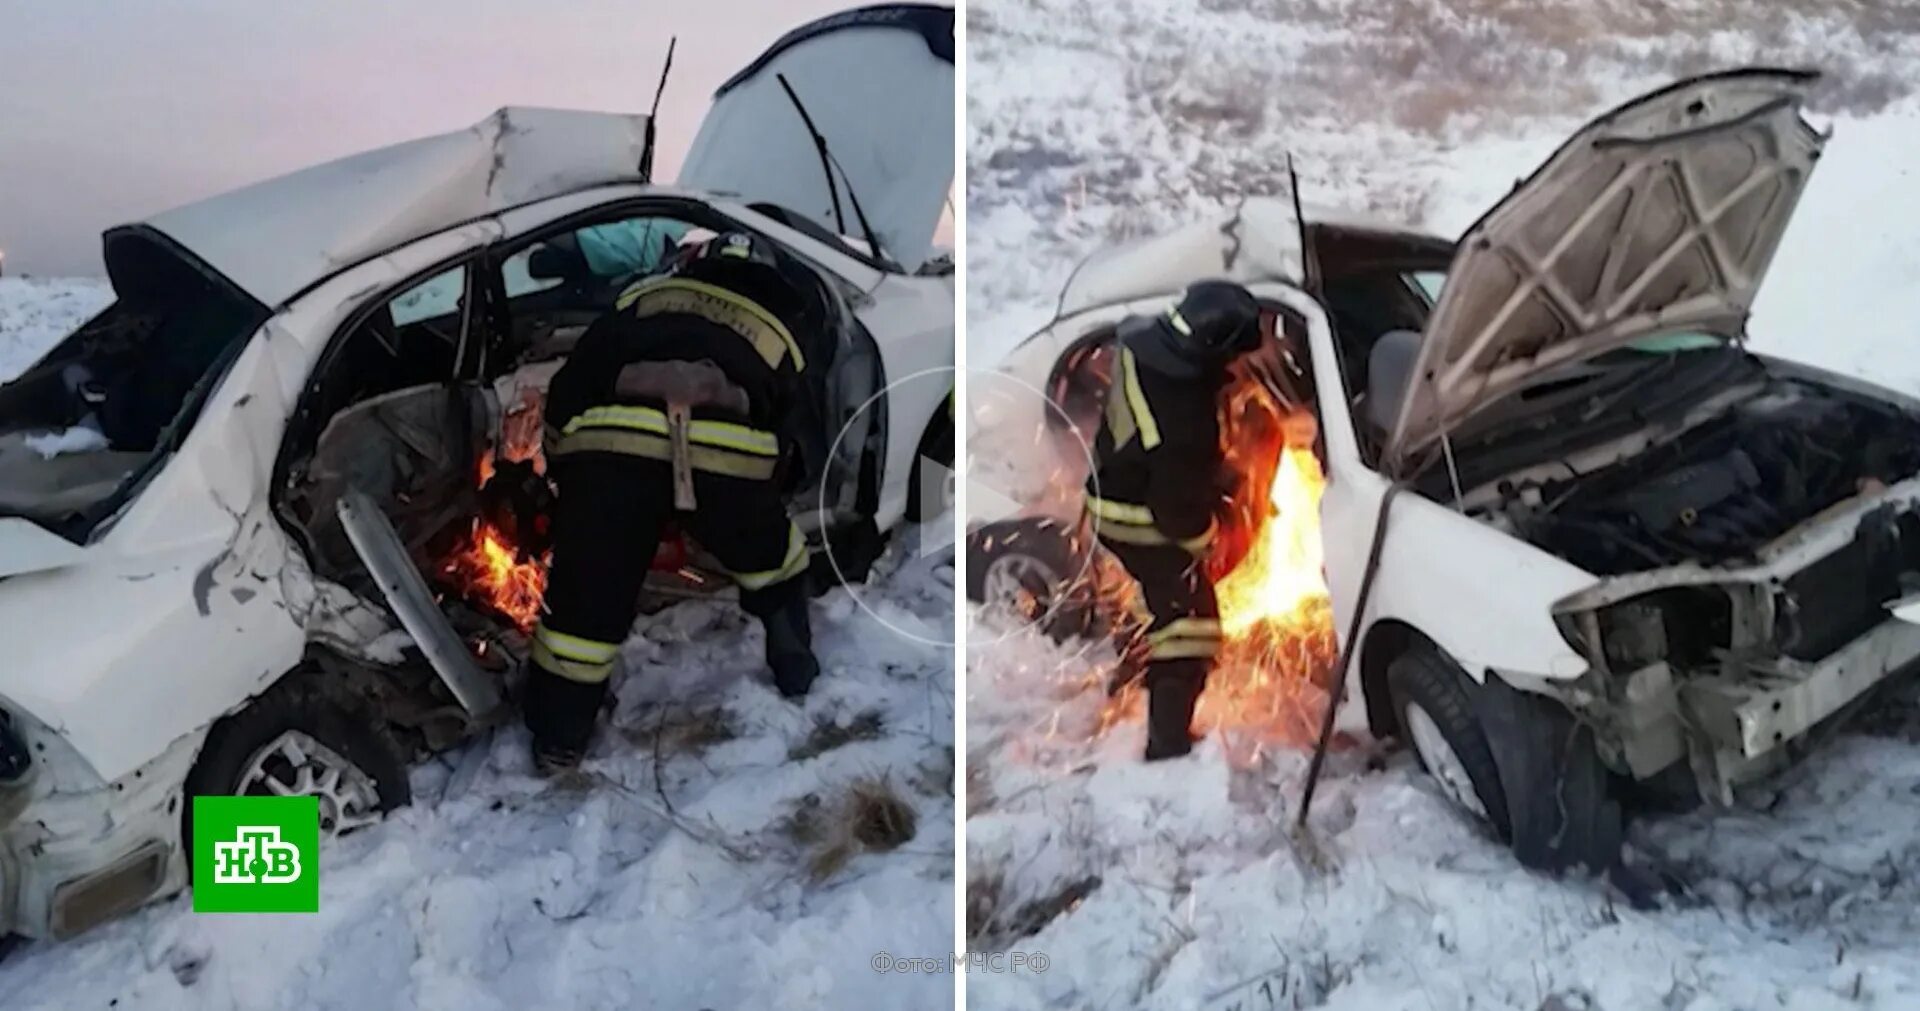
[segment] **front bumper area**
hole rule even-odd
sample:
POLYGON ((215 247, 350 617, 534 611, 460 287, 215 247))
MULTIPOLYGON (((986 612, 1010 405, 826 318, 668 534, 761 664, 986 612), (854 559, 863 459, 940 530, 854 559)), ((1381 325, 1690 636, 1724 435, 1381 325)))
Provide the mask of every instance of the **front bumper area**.
POLYGON ((33 938, 64 939, 183 888, 188 868, 181 847, 183 784, 203 735, 193 733, 174 742, 162 755, 118 781, 103 783, 63 742, 53 737, 46 749, 35 748, 40 763, 24 787, 29 792, 17 815, 0 826, 0 934, 17 933, 33 938))
POLYGON ((1634 776, 1645 779, 1683 757, 1689 760, 1704 798, 1730 804, 1733 787, 1764 777, 1798 757, 1795 748, 1821 723, 1841 715, 1880 683, 1920 668, 1920 625, 1890 618, 1816 662, 1785 658, 1747 664, 1739 674, 1676 676, 1664 662, 1650 665, 1627 676, 1623 700, 1603 721, 1615 729, 1620 761, 1634 776))

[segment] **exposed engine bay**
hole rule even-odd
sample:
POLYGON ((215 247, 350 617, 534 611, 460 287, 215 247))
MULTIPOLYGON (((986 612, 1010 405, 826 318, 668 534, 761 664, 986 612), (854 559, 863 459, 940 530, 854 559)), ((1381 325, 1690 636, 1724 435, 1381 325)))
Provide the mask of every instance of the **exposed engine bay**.
POLYGON ((1794 379, 1773 379, 1723 410, 1618 461, 1569 477, 1570 463, 1548 478, 1534 468, 1524 480, 1497 480, 1500 502, 1485 510, 1483 518, 1576 565, 1600 575, 1615 575, 1687 563, 1714 566, 1736 563, 1835 504, 1886 487, 1920 471, 1920 421, 1894 407, 1794 379))

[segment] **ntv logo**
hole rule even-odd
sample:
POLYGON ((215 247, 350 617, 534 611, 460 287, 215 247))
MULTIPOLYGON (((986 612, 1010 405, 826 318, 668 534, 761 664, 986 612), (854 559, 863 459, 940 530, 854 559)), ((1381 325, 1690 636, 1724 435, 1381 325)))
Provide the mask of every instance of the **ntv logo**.
POLYGON ((317 797, 254 797, 198 796, 191 799, 193 908, 197 912, 313 912, 319 909, 319 810, 317 797))
POLYGON ((279 826, 242 826, 237 829, 237 839, 229 842, 215 842, 214 847, 215 867, 214 880, 215 884, 284 884, 297 881, 302 873, 299 847, 281 841, 279 826))

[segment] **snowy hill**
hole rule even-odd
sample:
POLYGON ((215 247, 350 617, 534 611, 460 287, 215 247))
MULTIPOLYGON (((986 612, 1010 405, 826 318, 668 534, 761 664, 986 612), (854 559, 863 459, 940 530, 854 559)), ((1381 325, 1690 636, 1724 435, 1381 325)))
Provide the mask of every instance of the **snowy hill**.
MULTIPOLYGON (((625 650, 617 706, 588 759, 585 785, 552 784, 530 775, 524 732, 515 725, 414 770, 412 806, 323 850, 320 913, 283 916, 193 915, 185 894, 63 944, 32 944, 0 958, 0 1007, 13 1011, 320 1008, 364 1009, 859 1007, 950 1007, 950 976, 876 973, 873 956, 940 957, 952 947, 953 651, 908 639, 897 627, 942 639, 952 616, 952 561, 897 552, 882 561, 859 603, 839 589, 815 603, 815 631, 825 673, 803 708, 780 699, 765 680, 759 627, 730 606, 686 603, 641 620, 625 650), (911 838, 882 853, 854 840, 850 795, 897 797, 911 838)), ((0 381, 12 376, 111 297, 102 282, 0 279, 0 381)))
MULTIPOLYGON (((996 630, 967 653, 968 927, 974 949, 1046 953, 1049 970, 970 975, 972 1008, 1399 1009, 1510 1008, 1528 1010, 1920 1007, 1920 721, 1912 687, 1737 812, 1650 818, 1633 827, 1633 848, 1687 880, 1691 897, 1666 911, 1634 911, 1595 882, 1550 880, 1523 872, 1500 843, 1450 810, 1406 755, 1366 743, 1333 756, 1313 812, 1311 846, 1289 835, 1307 755, 1215 733, 1189 761, 1142 766, 1139 713, 1112 714, 1101 691, 1111 654, 996 630)), ((1920 394, 1920 237, 1920 106, 1909 84, 1920 61, 1920 14, 1886 5, 1710 0, 1647 4, 1610 0, 1171 0, 1102 4, 1065 0, 986 0, 969 5, 969 355, 985 366, 1051 317, 1059 286, 1086 252, 1213 212, 1247 194, 1287 195, 1286 155, 1295 157, 1306 200, 1456 235, 1589 116, 1682 75, 1747 63, 1819 66, 1830 73, 1815 112, 1835 133, 1778 256, 1752 325, 1756 345, 1920 394)))

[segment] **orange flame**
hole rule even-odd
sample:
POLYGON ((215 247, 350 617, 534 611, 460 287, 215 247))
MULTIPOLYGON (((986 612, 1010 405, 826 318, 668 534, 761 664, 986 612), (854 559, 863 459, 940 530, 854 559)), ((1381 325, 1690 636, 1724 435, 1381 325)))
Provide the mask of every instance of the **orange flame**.
MULTIPOLYGON (((1214 572, 1225 641, 1195 715, 1197 731, 1228 730, 1260 747, 1310 744, 1315 738, 1337 649, 1329 593, 1324 579, 1319 503, 1326 481, 1313 447, 1317 432, 1311 413, 1284 411, 1251 376, 1243 376, 1228 392, 1223 413, 1222 446, 1227 462, 1246 478, 1229 509, 1208 568, 1214 572)), ((1138 682, 1102 707, 1099 731, 1145 715, 1138 682)), ((1137 585, 1123 577, 1100 581, 1102 600, 1111 614, 1139 610, 1137 585)), ((1138 636, 1128 649, 1144 650, 1138 636)))
POLYGON ((442 571, 448 584, 459 589, 468 600, 492 610, 509 619, 523 632, 530 631, 540 615, 547 579, 545 559, 521 559, 519 552, 494 525, 476 518, 465 542, 449 554, 442 571))
POLYGON ((1243 377, 1230 392, 1221 436, 1228 461, 1248 475, 1232 514, 1240 520, 1222 541, 1244 545, 1244 554, 1216 584, 1225 642, 1196 716, 1197 729, 1217 727, 1245 729, 1264 741, 1299 744, 1312 741, 1324 699, 1325 682, 1337 653, 1329 594, 1324 575, 1319 503, 1326 481, 1313 447, 1318 429, 1310 412, 1284 410, 1250 377, 1243 377))

